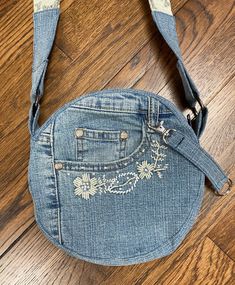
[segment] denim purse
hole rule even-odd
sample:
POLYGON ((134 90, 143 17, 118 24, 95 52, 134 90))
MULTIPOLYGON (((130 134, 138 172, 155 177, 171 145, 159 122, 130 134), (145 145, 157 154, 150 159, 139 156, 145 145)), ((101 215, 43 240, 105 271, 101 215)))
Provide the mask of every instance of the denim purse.
POLYGON ((213 159, 200 147, 199 138, 204 130, 207 118, 207 109, 200 100, 198 91, 184 66, 178 42, 174 18, 172 14, 169 0, 149 0, 154 22, 177 59, 177 67, 183 82, 185 100, 192 112, 186 119, 178 109, 169 101, 155 94, 131 89, 118 89, 101 91, 82 96, 65 105, 52 115, 42 126, 38 126, 39 102, 43 94, 45 74, 56 31, 59 14, 59 0, 34 0, 34 49, 31 100, 32 104, 29 115, 29 126, 31 137, 31 144, 29 168, 29 188, 33 198, 36 221, 42 231, 51 242, 71 255, 89 262, 106 265, 126 265, 144 262, 170 254, 178 247, 194 223, 201 205, 204 190, 205 176, 209 179, 217 195, 226 195, 230 190, 232 182, 213 159))

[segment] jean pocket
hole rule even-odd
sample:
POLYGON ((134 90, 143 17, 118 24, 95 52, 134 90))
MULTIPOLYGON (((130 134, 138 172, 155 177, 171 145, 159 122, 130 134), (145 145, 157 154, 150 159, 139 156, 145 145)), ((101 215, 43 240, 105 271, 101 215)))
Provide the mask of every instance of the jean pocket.
POLYGON ((58 125, 54 127, 54 134, 53 138, 54 150, 54 157, 55 161, 62 161, 79 165, 79 168, 83 167, 88 169, 93 168, 101 169, 112 164, 126 163, 135 158, 138 153, 142 150, 144 142, 146 141, 146 114, 138 113, 131 113, 116 111, 103 111, 97 109, 70 108, 67 113, 60 117, 58 125))
POLYGON ((126 153, 126 146, 128 138, 128 132, 125 130, 111 130, 84 128, 78 128, 75 130, 76 144, 76 157, 78 161, 89 162, 107 162, 119 159, 125 157, 126 153))

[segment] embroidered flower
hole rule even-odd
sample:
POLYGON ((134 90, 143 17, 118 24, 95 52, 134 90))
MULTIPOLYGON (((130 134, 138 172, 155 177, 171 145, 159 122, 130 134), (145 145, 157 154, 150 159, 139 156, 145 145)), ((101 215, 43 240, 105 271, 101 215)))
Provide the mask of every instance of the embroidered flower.
POLYGON ((153 173, 154 168, 154 164, 152 164, 148 163, 146 160, 144 161, 140 164, 137 165, 137 169, 139 173, 139 177, 142 179, 147 178, 145 179, 150 179, 153 173))
POLYGON ((96 173, 85 173, 78 177, 74 179, 73 183, 75 187, 74 194, 86 200, 90 199, 90 197, 96 194, 102 194, 107 193, 120 195, 121 194, 126 194, 132 192, 140 179, 150 179, 155 172, 157 174, 158 178, 162 178, 162 172, 166 170, 168 166, 165 162, 166 154, 163 152, 168 148, 162 145, 156 140, 152 140, 150 146, 151 144, 151 161, 149 162, 145 160, 141 162, 136 162, 136 168, 134 172, 125 172, 119 173, 118 170, 116 176, 110 177, 104 173, 102 177, 94 177, 96 173))
POLYGON ((81 176, 83 177, 77 177, 73 182, 73 183, 75 186, 76 187, 74 191, 75 195, 80 196, 86 200, 90 198, 90 196, 94 196, 96 194, 97 190, 97 184, 98 182, 96 178, 95 177, 91 178, 90 176, 91 175, 86 173, 81 176))

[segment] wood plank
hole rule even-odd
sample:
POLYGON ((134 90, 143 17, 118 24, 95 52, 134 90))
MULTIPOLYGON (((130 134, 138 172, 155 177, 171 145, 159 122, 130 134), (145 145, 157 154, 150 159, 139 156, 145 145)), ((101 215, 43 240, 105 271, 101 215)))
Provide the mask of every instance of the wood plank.
POLYGON ((214 285, 234 284, 235 277, 234 276, 234 271, 235 267, 234 262, 219 249, 209 238, 205 238, 198 246, 193 247, 191 253, 184 259, 178 259, 176 263, 172 262, 170 267, 166 271, 162 271, 162 265, 166 259, 162 259, 159 263, 155 262, 155 266, 152 262, 142 265, 138 265, 132 268, 131 272, 129 268, 121 268, 104 280, 100 285, 110 284, 115 285, 123 284, 121 285, 138 284, 145 285, 160 284, 164 285, 173 284, 190 284, 197 285, 201 284, 214 285), (160 266, 160 270, 158 270, 158 266, 160 266))
POLYGON ((4 232, 1 236, 0 242, 1 244, 1 249, 0 256, 5 252, 18 237, 32 224, 34 220, 34 216, 32 200, 31 195, 29 194, 26 174, 25 171, 15 178, 15 188, 12 184, 13 189, 10 191, 11 195, 5 195, 1 197, 0 218, 0 230, 4 232), (20 225, 18 224, 20 220, 20 225))
MULTIPOLYGON (((13 0, 1 2, 0 7, 0 37, 1 41, 0 52, 0 57, 1 73, 5 67, 10 65, 8 64, 14 62, 19 55, 23 55, 26 48, 30 46, 32 47, 33 35, 33 19, 32 15, 33 11, 33 0, 13 0)), ((65 12, 69 7, 72 4, 73 0, 63 0, 61 3, 61 11, 65 12)), ((31 56, 29 59, 31 60, 31 56)))
MULTIPOLYGON (((97 0, 90 2, 86 2, 79 0, 74 2, 64 14, 60 21, 56 43, 64 52, 72 58, 75 59, 79 57, 88 56, 87 49, 94 50, 94 54, 89 54, 89 56, 102 52, 95 48, 98 46, 102 49, 108 46, 110 47, 118 42, 123 41, 123 45, 129 43, 130 40, 126 40, 123 34, 127 30, 131 34, 136 26, 138 30, 141 20, 141 25, 145 30, 145 34, 140 36, 148 39, 148 34, 156 32, 153 24, 148 1, 142 1, 135 0, 131 1, 127 0, 120 1, 116 0, 111 0, 107 2, 104 2, 97 0), (120 36, 113 42, 116 33, 120 36), (108 17, 104 17, 103 15, 108 15, 108 17), (92 48, 87 48, 89 46, 92 48)), ((172 9, 175 14, 187 1, 187 0, 180 1, 176 0, 172 2, 172 9)))
MULTIPOLYGON (((231 14, 231 9, 234 1, 221 1, 217 3, 209 1, 202 1, 206 8, 203 10, 199 1, 196 6, 194 1, 190 1, 185 5, 185 9, 179 13, 181 17, 177 15, 179 31, 179 36, 183 35, 182 48, 186 66, 201 94, 201 98, 207 103, 220 91, 230 78, 234 76, 235 70, 233 62, 234 52, 234 42, 232 45, 232 34, 234 30, 234 23, 233 19, 235 15, 235 9, 231 14), (216 21, 211 22, 206 25, 208 15, 216 17, 216 21), (190 23, 193 16, 196 22, 185 27, 189 21, 190 23), (193 34, 196 34, 194 41, 189 41, 193 34), (183 13, 188 10, 192 13, 183 13), (196 31, 191 31, 192 27, 196 31)), ((152 66, 145 74, 143 80, 137 82, 134 87, 140 89, 152 91, 157 90, 159 85, 160 89, 159 94, 171 100, 179 106, 182 106, 182 100, 178 99, 176 94, 182 94, 183 92, 179 77, 175 67, 175 63, 171 60, 164 63, 159 59, 160 63, 152 66), (165 77, 160 73, 162 66, 165 73, 165 77), (170 83, 168 83, 170 78, 170 83)), ((161 53, 159 58, 164 58, 161 53)))
POLYGON ((212 285, 235 284, 235 278, 234 274, 235 266, 234 262, 218 247, 209 238, 205 238, 198 246, 194 248, 188 257, 177 264, 172 264, 171 269, 164 274, 164 278, 159 279, 156 275, 149 274, 147 278, 141 283, 142 285, 153 284, 160 284, 165 285, 170 284, 174 285, 183 284, 191 284, 196 285, 203 284, 212 285))
MULTIPOLYGON (((4 116, 0 125, 0 132, 2 140, 1 145, 0 169, 1 173, 2 201, 0 209, 0 213, 2 218, 1 237, 1 253, 3 253, 7 248, 18 236, 24 232, 29 223, 33 221, 32 210, 32 201, 29 195, 25 195, 27 160, 29 156, 29 148, 24 147, 29 144, 27 121, 29 102, 30 83, 31 61, 32 53, 31 49, 32 39, 32 24, 25 24, 31 21, 31 12, 24 13, 25 21, 20 29, 21 33, 17 30, 18 35, 11 34, 8 40, 0 49, 1 59, 4 69, 0 75, 0 88, 1 92, 0 97, 0 102, 4 116), (14 46, 23 30, 26 34, 30 31, 31 35, 28 41, 24 38, 23 51, 14 46), (28 215, 27 224, 25 221, 25 214, 18 209, 24 209, 28 215), (12 205, 14 205, 14 213, 11 211, 12 205), (13 43, 9 46, 8 41, 13 43), (7 48, 6 55, 4 49, 7 48), (14 82, 10 79, 14 77, 14 82), (9 164, 11 167, 4 166, 9 164), (21 175, 25 172, 25 176, 21 175), (18 191, 14 191, 17 187, 18 191)), ((67 68, 71 65, 71 61, 60 48, 60 40, 57 39, 58 46, 55 47, 52 54, 52 62, 49 66, 48 74, 46 84, 48 90, 54 90, 45 94, 51 93, 47 100, 51 103, 47 110, 54 110, 68 100, 75 96, 77 86, 73 86, 73 93, 68 96, 69 89, 64 93, 60 89, 63 84, 61 80, 67 80, 70 89, 79 71, 84 73, 84 79, 79 81, 79 88, 88 88, 89 84, 89 80, 94 79, 99 90, 104 84, 104 78, 108 81, 115 75, 116 71, 111 68, 125 54, 125 61, 120 64, 124 64, 131 58, 136 51, 136 45, 142 46, 144 41, 148 39, 143 30, 146 29, 146 23, 141 20, 141 13, 134 32, 125 27, 125 36, 126 42, 140 32, 138 42, 131 42, 129 46, 125 48, 125 52, 120 48, 124 42, 118 40, 120 36, 118 31, 112 34, 113 43, 118 47, 114 52, 118 57, 110 63, 105 54, 99 55, 100 59, 103 58, 104 64, 104 68, 95 63, 91 66, 91 77, 86 77, 86 61, 82 67, 77 63, 73 63, 73 73, 66 72, 67 68), (102 73, 103 79, 96 79, 98 72, 102 73), (109 74, 101 70, 105 68, 106 71, 111 70, 109 74), (54 79, 57 79, 53 86, 54 79)), ((22 16, 20 13, 24 7, 29 2, 17 2, 17 11, 8 10, 1 19, 2 27, 6 35, 10 33, 8 25, 4 24, 7 20, 10 28, 16 26, 15 20, 20 21, 22 16)), ((175 1, 175 9, 179 9, 185 1, 175 1)), ((91 44, 87 43, 87 48, 86 52, 89 53, 93 48, 91 44)), ((62 11, 66 12, 69 7, 62 2, 62 11)), ((109 52, 110 46, 106 43, 106 51, 109 52)), ((86 15, 82 15, 84 23, 86 23, 86 15)), ((97 45, 94 49, 98 50, 102 47, 97 45)), ((153 32, 156 31, 151 22, 153 32)), ((28 11, 32 8, 24 8, 28 11)), ((63 12, 60 18, 63 19, 63 12)), ((60 33, 63 33, 63 26, 60 33)), ((70 11, 72 16, 74 11, 70 11)))
MULTIPOLYGON (((25 113, 25 106, 20 106, 22 101, 23 102, 29 101, 30 90, 31 86, 31 63, 32 51, 31 47, 27 47, 24 51, 23 55, 18 55, 15 59, 13 64, 4 64, 4 70, 0 70, 0 78, 4 79, 0 83, 1 92, 0 101, 5 107, 3 107, 4 109, 11 106, 12 110, 18 105, 18 113, 26 118, 25 113), (9 96, 9 98, 6 103, 6 96, 9 96), (11 94, 11 96, 8 95, 11 94)), ((51 57, 51 62, 49 65, 45 84, 49 84, 53 81, 61 74, 61 70, 66 69, 71 63, 71 59, 66 55, 57 47, 55 45, 54 51, 51 57)), ((4 117, 3 120, 9 121, 10 117, 4 117)), ((6 115, 10 115, 8 111, 6 115)), ((16 121, 19 123, 19 120, 16 121)))
POLYGON ((4 16, 2 15, 4 15, 10 10, 14 8, 15 8, 15 6, 17 3, 17 1, 13 0, 2 0, 0 3, 0 18, 4 16))
POLYGON ((112 268, 114 267, 102 266, 96 265, 81 261, 68 256, 64 253, 52 246, 34 225, 32 228, 12 250, 10 255, 3 257, 0 262, 0 274, 3 284, 75 284, 103 284, 129 284, 157 284, 185 284, 234 284, 235 280, 233 273, 235 266, 234 262, 207 237, 196 247, 194 247, 190 254, 185 259, 181 259, 178 263, 172 263, 170 270, 161 275, 159 280, 159 274, 155 271, 157 266, 155 261, 140 265, 112 268), (141 272, 139 279, 135 279, 130 269, 141 272))
MULTIPOLYGON (((119 28, 113 30, 111 35, 104 30, 107 29, 107 22, 102 22, 98 24, 104 31, 104 35, 97 39, 95 43, 89 42, 88 44, 84 43, 85 47, 79 55, 76 61, 71 65, 69 70, 60 76, 54 84, 46 87, 44 99, 42 103, 42 107, 45 111, 41 117, 41 123, 55 110, 64 104, 64 98, 66 98, 66 102, 86 92, 102 89, 129 61, 149 40, 156 31, 155 26, 149 14, 149 9, 148 5, 141 9, 139 1, 135 4, 136 0, 131 2, 130 6, 127 10, 134 10, 138 7, 139 14, 134 14, 134 18, 127 17, 125 26, 120 18, 120 23, 115 18, 115 23, 119 28), (106 37, 103 36, 107 33, 106 37)), ((63 19, 61 19, 61 28, 59 28, 56 44, 73 59, 73 50, 69 53, 60 39, 64 37, 66 27, 63 26, 63 19)), ((86 16, 84 25, 87 25, 87 18, 86 16)), ((117 0, 112 0, 115 4, 117 0)), ((71 10, 71 18, 73 12, 71 10)), ((77 56, 77 49, 75 53, 77 56)))
POLYGON ((25 49, 31 44, 32 35, 31 31, 32 25, 32 16, 31 18, 32 10, 32 1, 28 0, 24 0, 20 1, 16 1, 11 9, 7 8, 5 13, 3 13, 0 19, 0 36, 1 40, 0 53, 0 64, 4 70, 4 65, 10 62, 13 62, 18 55, 23 53, 25 49))
MULTIPOLYGON (((9 11, 13 11, 13 8, 16 13, 18 5, 22 3, 22 0, 1 0, 0 5, 0 18, 1 18, 6 15, 9 11)), ((67 9, 72 3, 75 0, 60 0, 61 6, 61 10, 63 11, 67 9)), ((32 6, 33 1, 28 0, 26 5, 31 5, 32 9, 33 4, 32 6)))
MULTIPOLYGON (((233 1, 226 2, 226 5, 221 1, 217 3, 209 1, 205 1, 201 3, 197 1, 189 1, 180 12, 176 14, 177 26, 184 59, 187 67, 200 92, 203 99, 206 104, 212 99, 235 73, 233 61, 234 53, 234 44, 232 44, 232 35, 234 28, 234 24, 233 20, 235 11, 231 12, 233 5, 233 1), (192 35, 196 35, 195 40, 192 41, 192 35), (212 21, 211 18, 215 17, 216 14, 216 21, 212 21), (214 69, 215 63, 217 68, 214 69), (192 24, 193 19, 195 20, 192 24)), ((174 102, 181 110, 185 109, 185 103, 183 99, 183 91, 181 81, 175 65, 176 61, 169 52, 166 44, 155 35, 146 45, 124 68, 119 74, 108 83, 107 87, 112 88, 119 86, 126 88, 133 87, 137 89, 147 90, 152 92, 156 92, 174 102)))
POLYGON ((235 226, 234 228, 235 222, 235 205, 227 214, 222 221, 218 222, 208 235, 229 257, 235 261, 235 248, 234 244, 235 240, 235 226))

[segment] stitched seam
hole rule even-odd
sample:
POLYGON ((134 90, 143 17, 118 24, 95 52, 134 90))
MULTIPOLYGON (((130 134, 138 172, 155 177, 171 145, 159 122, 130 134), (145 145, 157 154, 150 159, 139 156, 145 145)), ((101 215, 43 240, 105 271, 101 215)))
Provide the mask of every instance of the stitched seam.
POLYGON ((131 114, 137 114, 141 113, 145 114, 147 110, 143 110, 139 109, 135 111, 135 110, 120 109, 116 108, 113 109, 109 108, 102 107, 102 108, 95 107, 82 105, 76 106, 78 105, 72 105, 67 109, 84 109, 93 110, 99 112, 99 111, 110 112, 124 113, 131 114))
POLYGON ((43 12, 48 11, 57 11, 60 9, 56 8, 50 8, 43 10, 34 12, 33 14, 35 15, 39 14, 43 14, 43 12))
MULTIPOLYGON (((159 122, 160 110, 160 104, 158 100, 157 102, 157 113, 156 122, 156 126, 159 122)), ((162 116, 164 113, 161 113, 162 116)), ((166 114, 169 112, 165 113, 166 114)))
POLYGON ((153 116, 154 112, 154 103, 153 98, 150 97, 150 102, 151 108, 150 110, 151 122, 152 127, 154 124, 154 120, 153 116))
MULTIPOLYGON (((120 134, 120 131, 118 130, 106 130, 96 129, 82 128, 85 132, 90 133, 100 133, 115 134, 120 134)), ((77 130, 81 129, 79 128, 75 129, 77 130)))
MULTIPOLYGON (((195 148, 199 148, 202 154, 205 158, 207 160, 207 159, 212 160, 215 166, 215 171, 219 173, 212 174, 212 179, 209 171, 209 175, 208 175, 205 173, 203 173, 210 177, 208 177, 209 179, 214 185, 217 189, 220 189, 221 187, 220 183, 225 179, 227 179, 223 171, 217 163, 218 162, 215 162, 209 154, 202 149, 200 145, 196 145, 194 142, 190 141, 190 142, 195 148), (223 177, 225 178, 220 179, 219 175, 225 176, 223 177), (219 182, 217 181, 215 180, 219 180, 219 182), (215 179, 213 178, 214 176, 215 178, 215 179)), ((189 156, 188 159, 192 161, 195 165, 198 165, 198 160, 193 157, 194 156, 189 156)), ((206 162, 203 162, 209 166, 207 167, 204 168, 209 169, 210 169, 210 165, 208 165, 207 161, 206 162)), ((184 141, 182 139, 178 144, 177 147, 178 149, 179 145, 184 141)), ((197 168, 198 168, 203 172, 204 172, 202 168, 201 170, 198 166, 197 168)), ((180 153, 180 150, 179 151, 180 153)))
POLYGON ((58 231, 59 243, 62 244, 62 240, 61 225, 61 219, 60 204, 58 188, 57 176, 54 165, 55 164, 54 149, 54 140, 53 136, 54 130, 54 121, 51 130, 51 144, 52 160, 53 172, 55 183, 55 187, 57 203, 57 223, 58 231))
MULTIPOLYGON (((78 139, 94 140, 99 141, 118 141, 120 140, 120 136, 121 130, 103 130, 83 128, 84 132, 81 138, 80 136, 78 139), (106 137, 95 137, 95 135, 103 135, 101 134, 105 134, 106 137), (113 135, 113 139, 112 137, 113 135)), ((76 128, 76 130, 79 130, 81 128, 76 128)))
POLYGON ((100 93, 103 94, 107 94, 115 92, 121 92, 126 94, 130 94, 130 93, 135 95, 138 96, 144 95, 153 97, 157 100, 158 100, 165 106, 169 109, 170 108, 174 110, 170 113, 172 113, 182 125, 186 127, 190 132, 193 137, 198 142, 198 138, 195 134, 193 130, 188 124, 185 118, 182 113, 178 111, 173 103, 158 95, 143 90, 127 89, 107 89, 104 91, 99 91, 91 93, 85 94, 67 103, 62 107, 60 108, 49 117, 44 124, 37 129, 31 136, 33 141, 36 141, 37 139, 46 127, 55 119, 62 113, 67 109, 68 109, 74 104, 86 97, 95 97, 99 95, 100 93))
POLYGON ((83 137, 77 139, 80 140, 87 140, 96 141, 100 142, 98 141, 105 142, 117 142, 115 143, 119 142, 120 139, 118 138, 111 139, 101 138, 91 138, 84 135, 83 137))
POLYGON ((43 65, 47 64, 48 63, 48 59, 43 61, 38 65, 37 66, 33 66, 32 71, 33 73, 37 72, 39 68, 43 65))
MULTIPOLYGON (((226 179, 226 175, 225 177, 223 170, 221 168, 213 158, 212 160, 212 158, 208 153, 204 151, 204 148, 203 150, 199 144, 200 151, 202 151, 203 155, 205 155, 208 159, 213 161, 213 162, 217 168, 217 169, 226 179)), ((191 145, 192 144, 196 147, 198 147, 195 143, 191 141, 191 145)))
MULTIPOLYGON (((70 109, 88 109, 96 111, 112 112, 116 112, 120 113, 118 112, 125 113, 129 114, 127 113, 133 114, 131 113, 137 114, 141 113, 145 114, 149 111, 147 110, 141 109, 131 110, 125 109, 113 108, 113 109, 109 107, 105 108, 106 107, 95 107, 88 105, 71 105, 67 108, 70 109)), ((159 113, 162 115, 173 114, 170 110, 165 110, 164 112, 160 112, 160 107, 159 109, 159 113)), ((88 98, 91 96, 87 95, 87 99, 88 98)))

